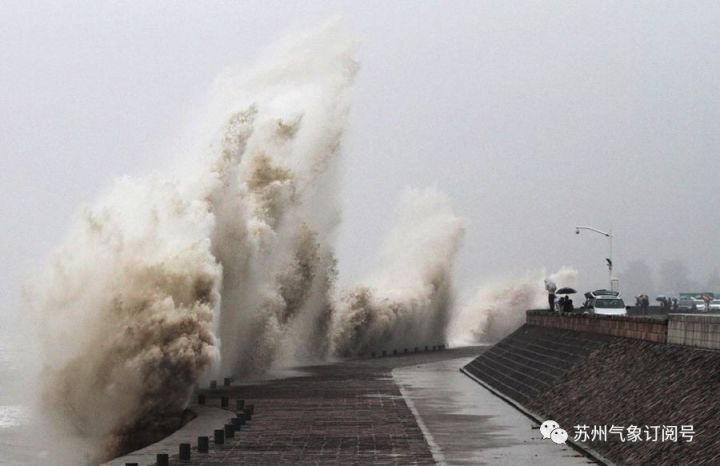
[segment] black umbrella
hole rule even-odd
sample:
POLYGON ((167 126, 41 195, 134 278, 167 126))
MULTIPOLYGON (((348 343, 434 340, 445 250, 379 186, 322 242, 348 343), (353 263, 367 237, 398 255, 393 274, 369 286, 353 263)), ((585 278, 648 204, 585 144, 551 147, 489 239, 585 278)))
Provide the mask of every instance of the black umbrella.
POLYGON ((578 292, 575 289, 567 287, 563 287, 565 288, 561 288, 556 291, 556 294, 560 295, 561 294, 566 294, 564 295, 570 294, 574 294, 578 292))

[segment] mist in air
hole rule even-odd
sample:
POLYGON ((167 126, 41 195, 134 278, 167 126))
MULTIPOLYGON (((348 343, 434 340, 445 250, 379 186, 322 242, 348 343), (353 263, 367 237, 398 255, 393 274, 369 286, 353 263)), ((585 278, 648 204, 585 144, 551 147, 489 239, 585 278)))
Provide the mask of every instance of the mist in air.
POLYGON ((720 231, 711 202, 718 165, 718 70, 713 39, 720 16, 716 5, 688 11, 682 6, 622 5, 613 13, 591 5, 549 4, 541 6, 468 5, 380 5, 349 13, 350 28, 337 21, 291 36, 258 58, 259 49, 296 25, 292 12, 304 23, 321 24, 328 8, 270 5, 262 10, 283 13, 264 17, 215 5, 202 12, 217 22, 181 21, 202 16, 185 6, 168 15, 154 7, 137 17, 110 6, 89 6, 80 16, 70 7, 40 15, 30 6, 14 9, 0 39, 13 47, 0 74, 5 79, 2 150, 14 160, 3 170, 2 199, 7 225, 4 311, 23 329, 16 336, 37 349, 37 361, 27 363, 33 401, 54 421, 74 461, 97 461, 134 447, 143 433, 159 432, 161 420, 184 410, 196 385, 217 376, 255 377, 273 368, 359 356, 372 351, 443 343, 464 344, 495 341, 520 326, 526 309, 545 305, 544 278, 583 290, 606 287, 606 240, 589 234, 573 235, 576 223, 613 230, 615 268, 628 303, 638 293, 670 293, 719 285, 714 239, 720 231), (27 32, 34 19, 48 16, 42 28, 27 32), (10 291, 25 283, 23 301, 10 291))
MULTIPOLYGON (((355 42, 338 20, 315 32, 293 37, 251 70, 223 76, 213 90, 203 121, 205 145, 192 164, 163 175, 118 178, 100 199, 84 208, 43 273, 28 288, 28 298, 42 343, 39 401, 68 435, 83 439, 89 447, 82 453, 100 461, 139 446, 154 434, 160 435, 165 417, 183 412, 196 385, 218 375, 257 376, 274 367, 306 364, 338 357, 355 357, 386 349, 446 343, 455 308, 452 268, 463 241, 465 222, 453 211, 451 199, 434 188, 408 189, 398 201, 394 223, 379 254, 379 268, 354 286, 338 288, 335 244, 341 217, 338 191, 342 183, 338 168, 356 73, 355 42)), ((542 283, 535 281, 497 291, 512 304, 464 310, 465 341, 472 343, 499 337, 520 325, 521 313, 543 295, 542 283)))

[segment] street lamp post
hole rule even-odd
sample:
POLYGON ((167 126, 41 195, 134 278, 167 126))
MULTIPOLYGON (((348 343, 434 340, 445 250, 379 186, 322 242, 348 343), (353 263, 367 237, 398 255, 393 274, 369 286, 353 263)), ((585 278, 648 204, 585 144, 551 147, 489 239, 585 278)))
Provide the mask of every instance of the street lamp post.
POLYGON ((580 235, 580 230, 588 230, 602 235, 608 238, 609 242, 609 257, 606 259, 609 271, 609 284, 611 290, 613 285, 612 282, 613 281, 612 274, 613 265, 612 256, 612 244, 613 236, 611 231, 605 232, 595 228, 587 226, 576 226, 576 234, 580 235))

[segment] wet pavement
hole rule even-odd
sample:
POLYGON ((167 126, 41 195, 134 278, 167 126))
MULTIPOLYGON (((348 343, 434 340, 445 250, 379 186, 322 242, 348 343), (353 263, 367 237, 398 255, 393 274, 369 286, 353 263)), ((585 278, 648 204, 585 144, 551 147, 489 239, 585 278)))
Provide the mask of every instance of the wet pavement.
POLYGON ((533 421, 468 377, 459 372, 460 368, 469 363, 473 358, 460 358, 394 369, 392 373, 408 403, 419 419, 419 423, 429 441, 436 459, 440 463, 456 465, 557 465, 585 465, 594 463, 570 447, 556 444, 549 440, 543 440, 537 425, 533 421))
MULTIPOLYGON (((140 464, 149 464, 154 453, 171 453, 170 464, 204 466, 237 465, 402 465, 477 464, 509 465, 530 464, 566 465, 589 464, 587 460, 568 448, 539 440, 539 431, 533 428, 530 420, 459 372, 459 368, 486 348, 474 347, 343 362, 303 368, 301 372, 288 373, 288 377, 201 391, 206 397, 208 406, 219 408, 221 397, 228 397, 231 409, 239 398, 254 406, 254 416, 235 437, 218 446, 212 440, 212 426, 203 422, 192 422, 176 434, 188 440, 203 436, 210 436, 209 452, 198 452, 194 440, 191 460, 179 461, 174 438, 146 449, 140 464)), ((137 460, 126 457, 116 460, 114 464, 137 460)))
MULTIPOLYGON (((245 406, 254 405, 254 416, 234 437, 217 446, 212 440, 212 428, 195 429, 192 422, 179 431, 185 438, 210 437, 209 452, 198 452, 194 441, 190 460, 180 461, 175 448, 169 464, 204 466, 237 465, 432 465, 436 463, 424 435, 390 373, 396 367, 439 361, 451 358, 477 356, 483 349, 478 347, 402 354, 381 358, 347 361, 303 368, 299 371, 276 372, 271 379, 253 383, 201 390, 209 407, 220 407, 222 397, 228 397, 231 409, 237 400, 244 400, 245 406)), ((121 464, 135 460, 125 456, 115 461, 121 464)), ((164 448, 156 453, 169 452, 164 448)))

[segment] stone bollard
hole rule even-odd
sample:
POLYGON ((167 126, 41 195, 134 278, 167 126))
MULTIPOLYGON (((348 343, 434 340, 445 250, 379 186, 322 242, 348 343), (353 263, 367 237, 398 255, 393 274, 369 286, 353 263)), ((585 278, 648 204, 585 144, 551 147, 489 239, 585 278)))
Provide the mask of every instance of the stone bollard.
POLYGON ((428 349, 428 347, 427 344, 424 348, 424 352, 425 350, 427 353, 428 349))
POLYGON ((232 381, 232 377, 226 377, 225 379, 224 377, 223 385, 227 387, 229 387, 231 385, 232 381))
POLYGON ((387 355, 386 351, 384 349, 382 352, 382 357, 386 357, 387 355))
POLYGON ((213 379, 210 383, 210 387, 209 388, 213 390, 217 389, 217 382, 214 380, 213 379))
POLYGON ((198 452, 205 453, 209 452, 209 438, 206 436, 199 436, 197 442, 197 448, 198 452))
POLYGON ((397 355, 397 349, 394 349, 393 351, 393 355, 397 355))
POLYGON ((407 354, 408 353, 408 349, 406 347, 403 351, 404 354, 407 354))
POLYGON ((214 442, 216 445, 220 445, 224 444, 225 437, 225 433, 224 429, 216 429, 218 430, 214 430, 214 442))
POLYGON ((240 399, 237 399, 236 402, 236 411, 239 411, 244 409, 244 400, 240 399))
POLYGON ((206 399, 204 394, 198 394, 197 399, 197 403, 200 405, 205 405, 206 403, 206 399))
POLYGON ((234 438, 235 430, 235 426, 232 424, 226 424, 224 425, 225 437, 228 438, 234 438))
POLYGON ((228 408, 229 406, 229 398, 225 396, 221 397, 221 407, 224 408, 228 408))
POLYGON ((191 454, 191 447, 189 443, 181 443, 179 446, 179 459, 182 460, 190 460, 191 454))
POLYGON ((418 347, 414 347, 414 351, 416 354, 419 350, 419 348, 418 347))
POLYGON ((376 357, 376 352, 372 351, 374 352, 371 352, 371 357, 374 358, 376 357))
POLYGON ((235 426, 236 431, 239 431, 241 427, 241 426, 245 424, 245 420, 244 417, 236 417, 231 419, 232 424, 235 426))
POLYGON ((156 466, 169 466, 169 455, 167 454, 157 454, 156 457, 156 466))

